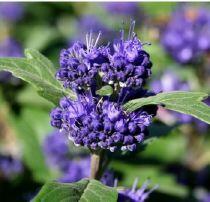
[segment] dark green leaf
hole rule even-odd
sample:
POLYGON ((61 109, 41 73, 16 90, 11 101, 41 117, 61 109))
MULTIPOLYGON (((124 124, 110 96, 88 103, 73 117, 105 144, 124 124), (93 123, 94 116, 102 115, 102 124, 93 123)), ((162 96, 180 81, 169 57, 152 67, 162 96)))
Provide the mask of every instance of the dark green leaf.
POLYGON ((68 202, 79 202, 77 201, 84 202, 116 202, 117 200, 117 192, 115 188, 108 187, 104 185, 100 182, 95 180, 84 179, 80 181, 75 183, 65 183, 50 182, 44 185, 40 192, 38 194, 33 200, 33 202, 61 202, 59 201, 68 202))
POLYGON ((157 95, 144 98, 135 99, 128 102, 124 105, 125 110, 130 112, 135 110, 145 105, 149 105, 153 104, 158 105, 162 105, 166 108, 175 111, 186 114, 191 115, 205 122, 210 124, 210 107, 201 101, 204 99, 208 96, 208 94, 200 92, 193 92, 173 91, 175 92, 161 93, 157 94, 157 95))
POLYGON ((112 95, 113 91, 113 88, 109 85, 105 85, 107 86, 104 86, 100 89, 96 91, 96 95, 97 94, 101 96, 108 96, 112 95))
POLYGON ((59 99, 65 95, 70 97, 74 99, 75 95, 71 90, 67 90, 63 88, 62 84, 55 79, 55 74, 56 70, 53 64, 45 57, 37 51, 31 49, 27 49, 25 52, 26 58, 0 58, 0 70, 2 70, 9 71, 13 73, 13 75, 26 81, 33 85, 37 90, 39 94, 48 100, 56 104, 58 103, 59 99))

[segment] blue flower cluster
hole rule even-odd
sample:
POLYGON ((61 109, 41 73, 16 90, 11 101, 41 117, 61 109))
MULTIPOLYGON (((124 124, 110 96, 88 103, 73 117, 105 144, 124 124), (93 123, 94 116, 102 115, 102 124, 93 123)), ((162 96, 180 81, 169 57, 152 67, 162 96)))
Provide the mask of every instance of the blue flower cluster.
POLYGON ((63 81, 64 87, 68 88, 69 87, 73 88, 74 89, 83 89, 89 87, 94 84, 94 79, 98 71, 98 68, 104 63, 108 61, 108 50, 104 47, 97 48, 96 46, 98 42, 100 36, 99 32, 98 38, 94 41, 92 38, 92 33, 86 35, 87 45, 84 44, 79 42, 75 42, 72 47, 68 48, 70 49, 65 49, 61 51, 60 60, 60 68, 57 72, 56 77, 59 80, 63 81))
MULTIPOLYGON (((90 158, 88 154, 83 151, 81 151, 76 153, 72 153, 73 148, 68 143, 66 135, 56 130, 48 135, 45 139, 43 145, 43 149, 46 159, 47 164, 51 167, 60 171, 61 172, 61 176, 58 180, 58 181, 66 183, 74 182, 80 180, 89 176, 90 172, 90 158)), ((106 170, 101 179, 101 183, 102 182, 107 185, 112 186, 113 186, 114 180, 112 171, 106 170)))
POLYGON ((109 63, 104 63, 101 67, 101 72, 103 73, 102 80, 106 83, 112 84, 117 82, 122 87, 142 87, 145 83, 146 79, 151 75, 151 68, 152 64, 150 60, 149 54, 143 50, 143 45, 134 33, 126 40, 123 39, 123 32, 120 42, 114 44, 114 51, 109 56, 109 63))
POLYGON ((15 39, 8 37, 0 41, 0 57, 21 57, 22 55, 22 49, 20 45, 15 39))
POLYGON ((172 56, 175 60, 179 62, 184 64, 196 61, 200 55, 210 50, 210 13, 208 9, 203 8, 199 8, 187 6, 182 6, 184 7, 179 7, 172 17, 172 18, 168 24, 164 33, 162 37, 162 41, 165 48, 172 56))
POLYGON ((73 141, 75 145, 82 145, 94 150, 103 149, 107 149, 111 151, 119 150, 126 151, 134 151, 138 143, 142 143, 148 132, 147 128, 151 123, 153 117, 156 113, 157 107, 140 108, 140 109, 130 113, 124 111, 123 104, 131 99, 147 96, 148 92, 142 88, 146 81, 151 74, 151 68, 152 64, 148 54, 143 49, 143 45, 133 31, 135 23, 133 22, 129 31, 128 39, 124 41, 123 30, 121 33, 121 39, 111 45, 96 47, 101 33, 94 41, 91 33, 86 35, 86 46, 80 42, 73 43, 75 44, 68 49, 61 52, 60 64, 61 66, 56 75, 57 79, 61 80, 66 88, 72 87, 77 94, 77 100, 72 100, 67 97, 61 99, 58 107, 52 110, 51 115, 51 125, 59 129, 68 133, 69 138, 73 141), (107 84, 111 85, 114 90, 114 96, 106 97, 95 96, 95 90, 107 84))
POLYGON ((67 98, 60 99, 60 107, 55 108, 51 113, 51 125, 60 129, 67 131, 71 140, 77 145, 85 146, 96 150, 101 148, 104 149, 108 149, 112 152, 120 148, 123 151, 127 150, 134 151, 137 143, 142 143, 146 134, 147 136, 147 126, 149 126, 152 120, 152 118, 155 112, 151 114, 145 110, 143 108, 137 111, 129 113, 123 112, 122 106, 114 102, 106 100, 103 101, 96 98, 94 98, 90 95, 91 96, 79 96, 77 100, 73 101, 67 98))
POLYGON ((122 36, 119 42, 113 44, 113 47, 103 46, 97 47, 97 44, 100 37, 100 32, 96 40, 93 40, 92 33, 86 35, 86 39, 87 45, 80 42, 76 42, 69 49, 65 49, 61 51, 60 60, 60 69, 58 70, 56 75, 57 79, 61 80, 66 88, 70 87, 74 89, 85 89, 93 85, 97 74, 102 75, 102 80, 106 83, 112 84, 116 83, 123 87, 136 87, 140 88, 144 85, 146 80, 151 74, 151 70, 152 64, 150 60, 149 54, 143 50, 143 45, 137 37, 133 31, 135 23, 133 23, 131 27, 129 35, 127 40, 124 39, 122 30, 122 36))
POLYGON ((73 160, 70 155, 70 147, 68 143, 67 138, 64 133, 62 133, 58 131, 54 131, 45 138, 43 145, 43 150, 46 157, 46 161, 49 166, 60 171, 62 175, 60 179, 58 179, 58 181, 63 182, 74 182, 79 180, 89 175, 90 161, 90 157, 80 155, 77 161, 76 156, 73 160))
POLYGON ((154 186, 151 190, 147 191, 145 190, 148 188, 149 182, 148 180, 144 183, 140 189, 137 189, 138 180, 136 179, 134 182, 132 189, 128 189, 120 190, 118 192, 118 202, 145 202, 146 198, 147 200, 149 196, 156 188, 157 190, 158 185, 154 186))
POLYGON ((126 15, 135 17, 138 14, 139 10, 138 3, 136 2, 119 2, 121 3, 117 2, 107 2, 103 4, 105 5, 104 6, 107 11, 111 14, 122 15, 126 15))
POLYGON ((23 166, 20 160, 16 159, 11 156, 5 155, 0 155, 0 176, 2 176, 7 179, 10 179, 19 174, 23 171, 23 166))
POLYGON ((24 11, 23 5, 21 3, 13 2, 1 2, 0 5, 0 19, 1 19, 12 22, 16 22, 22 18, 24 11))

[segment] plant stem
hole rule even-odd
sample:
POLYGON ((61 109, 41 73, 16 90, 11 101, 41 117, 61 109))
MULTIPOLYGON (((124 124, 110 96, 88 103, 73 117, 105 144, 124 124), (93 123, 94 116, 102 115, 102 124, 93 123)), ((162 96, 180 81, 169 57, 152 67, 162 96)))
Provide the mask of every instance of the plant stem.
POLYGON ((105 163, 104 159, 105 157, 105 153, 102 151, 98 151, 100 152, 93 152, 91 156, 91 169, 90 178, 93 179, 100 180, 101 177, 105 168, 104 163, 105 163))

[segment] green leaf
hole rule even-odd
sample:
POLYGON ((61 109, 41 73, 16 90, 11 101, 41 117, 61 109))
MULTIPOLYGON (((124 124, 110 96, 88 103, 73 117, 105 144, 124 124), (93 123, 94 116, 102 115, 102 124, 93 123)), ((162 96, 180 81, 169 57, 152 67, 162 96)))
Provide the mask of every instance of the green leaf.
POLYGON ((55 79, 55 74, 56 70, 53 64, 45 57, 37 51, 32 49, 26 49, 25 54, 26 58, 0 58, 0 70, 3 70, 12 72, 14 76, 18 77, 31 84, 36 88, 39 94, 48 100, 56 104, 58 103, 60 98, 66 95, 74 99, 76 95, 70 90, 65 90, 61 83, 55 79))
POLYGON ((158 184, 159 186, 157 191, 159 191, 165 194, 170 194, 185 198, 187 196, 188 192, 187 187, 179 184, 178 184, 174 176, 165 172, 164 171, 164 167, 161 166, 154 162, 153 164, 146 164, 145 162, 139 163, 138 159, 133 159, 136 160, 134 164, 129 164, 128 162, 116 161, 112 161, 111 163, 111 167, 120 175, 122 179, 119 183, 119 186, 132 187, 133 183, 136 178, 140 179, 141 183, 145 182, 148 178, 151 179, 152 185, 151 183, 150 187, 153 187, 158 184))
POLYGON ((74 183, 64 183, 50 182, 44 185, 41 190, 38 194, 32 201, 35 202, 61 202, 59 201, 68 202, 95 202, 93 201, 102 202, 116 202, 117 200, 117 192, 115 188, 108 187, 104 185, 100 182, 95 180, 83 179, 78 182, 74 183))
POLYGON ((167 19, 168 15, 169 17, 171 13, 172 13, 174 9, 177 4, 176 2, 158 2, 160 3, 154 2, 150 2, 149 4, 145 2, 142 2, 141 5, 142 9, 147 13, 153 17, 158 17, 163 16, 167 19))
POLYGON ((56 28, 48 25, 46 24, 42 24, 44 25, 33 25, 31 28, 31 29, 26 28, 28 33, 26 34, 25 35, 24 47, 33 48, 33 49, 42 50, 48 46, 46 45, 48 45, 54 41, 58 40, 58 37, 59 35, 56 28))
POLYGON ((49 112, 53 107, 53 104, 37 94, 37 93, 32 86, 28 85, 30 86, 26 86, 23 90, 21 90, 17 96, 17 101, 23 106, 38 107, 43 109, 44 110, 49 112))
POLYGON ((109 85, 105 85, 107 86, 104 86, 100 89, 96 91, 96 95, 97 94, 101 96, 108 96, 112 95, 113 91, 113 88, 109 85))
MULTIPOLYGON (((156 138, 156 140, 155 141, 151 141, 150 144, 148 144, 146 149, 138 154, 139 159, 142 159, 142 162, 144 162, 143 158, 144 159, 146 158, 151 159, 155 159, 163 164, 164 163, 183 162, 183 161, 185 157, 186 149, 186 138, 177 127, 175 130, 171 131, 168 135, 163 137, 164 138, 156 138)), ((160 127, 159 130, 157 127, 157 133, 159 133, 158 131, 161 131, 160 127)))
POLYGON ((51 128, 49 124, 49 118, 48 114, 44 111, 40 109, 36 108, 32 109, 30 108, 26 108, 28 109, 23 109, 22 112, 21 116, 16 117, 16 116, 9 115, 9 120, 16 132, 17 138, 20 143, 22 147, 23 156, 23 160, 24 162, 31 171, 34 179, 38 182, 44 183, 48 180, 52 179, 52 174, 46 163, 45 157, 43 153, 42 144, 42 143, 44 136, 48 134, 51 130, 51 128))
POLYGON ((148 105, 162 105, 166 108, 175 111, 186 114, 191 115, 205 122, 210 124, 210 107, 201 101, 204 99, 208 96, 208 94, 200 92, 190 92, 178 91, 174 91, 172 92, 164 93, 160 93, 154 96, 152 96, 145 98, 141 98, 132 100, 128 102, 123 106, 125 110, 130 112, 135 110, 143 106, 148 105))

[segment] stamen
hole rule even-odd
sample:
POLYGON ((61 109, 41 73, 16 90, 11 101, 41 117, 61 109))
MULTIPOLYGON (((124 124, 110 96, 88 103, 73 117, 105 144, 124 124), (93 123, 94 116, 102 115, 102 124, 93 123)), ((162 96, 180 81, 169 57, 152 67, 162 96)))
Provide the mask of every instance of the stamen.
POLYGON ((86 40, 87 50, 89 46, 89 38, 88 40, 89 34, 87 32, 86 36, 86 40))
POLYGON ((121 32, 121 41, 124 41, 124 29, 123 29, 119 32, 121 32))
POLYGON ((132 38, 132 36, 134 32, 135 25, 135 21, 133 20, 131 20, 131 24, 129 29, 128 40, 131 40, 132 38))
POLYGON ((138 182, 138 178, 136 178, 133 184, 131 192, 134 193, 136 189, 138 182))
POLYGON ((95 41, 94 47, 96 47, 101 35, 101 31, 99 31, 99 33, 95 41))
POLYGON ((89 36, 89 45, 91 45, 92 33, 92 31, 90 31, 89 36))
POLYGON ((144 182, 141 188, 142 189, 140 189, 137 191, 139 195, 142 195, 147 188, 150 183, 150 180, 146 180, 146 182, 144 182))
POLYGON ((149 194, 155 190, 159 187, 159 185, 155 185, 154 187, 147 192, 149 194))

